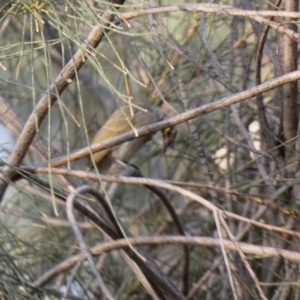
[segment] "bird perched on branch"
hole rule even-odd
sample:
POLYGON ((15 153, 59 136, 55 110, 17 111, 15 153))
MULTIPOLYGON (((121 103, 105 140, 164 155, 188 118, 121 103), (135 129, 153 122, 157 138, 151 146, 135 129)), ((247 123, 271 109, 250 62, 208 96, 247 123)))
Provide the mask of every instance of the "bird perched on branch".
MULTIPOLYGON (((164 111, 158 107, 152 106, 146 103, 141 104, 131 105, 132 106, 126 105, 115 111, 98 131, 95 135, 91 144, 92 145, 116 136, 144 126, 158 122, 164 119, 166 115, 164 111)), ((103 174, 109 174, 116 173, 111 171, 112 167, 116 161, 129 162, 137 153, 152 137, 153 133, 150 133, 146 135, 104 150, 97 152, 92 155, 99 172, 103 174)), ((173 128, 167 128, 162 130, 163 145, 164 150, 175 140, 176 132, 173 128)), ((89 171, 93 166, 92 161, 88 169, 89 171)))

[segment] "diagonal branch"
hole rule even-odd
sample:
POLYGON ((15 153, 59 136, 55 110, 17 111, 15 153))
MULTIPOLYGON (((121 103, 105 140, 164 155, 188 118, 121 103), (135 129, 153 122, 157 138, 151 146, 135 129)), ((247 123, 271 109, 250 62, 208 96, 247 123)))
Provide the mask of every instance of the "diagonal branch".
POLYGON ((295 71, 274 79, 266 81, 266 82, 258 86, 253 87, 245 91, 221 99, 212 103, 206 104, 196 108, 187 111, 162 121, 136 129, 136 131, 131 131, 106 140, 88 147, 75 151, 67 157, 63 157, 55 159, 49 163, 49 166, 54 167, 60 166, 72 161, 74 161, 88 155, 92 152, 93 153, 112 147, 145 135, 159 131, 165 128, 171 127, 202 115, 221 109, 248 99, 275 88, 289 82, 300 80, 300 71, 295 71))
MULTIPOLYGON (((62 70, 39 101, 34 110, 29 117, 24 127, 8 160, 8 165, 12 166, 16 166, 20 165, 28 150, 39 127, 50 109, 55 103, 58 98, 66 88, 72 81, 75 75, 85 62, 88 56, 93 55, 94 49, 98 46, 104 35, 106 28, 110 26, 114 14, 111 12, 107 13, 105 12, 100 15, 102 21, 99 25, 95 25, 81 47, 70 60, 62 70)), ((8 184, 7 182, 12 173, 9 167, 5 167, 2 174, 0 176, 0 202, 8 184)), ((125 1, 120 0, 110 1, 117 4, 123 4, 125 1)))

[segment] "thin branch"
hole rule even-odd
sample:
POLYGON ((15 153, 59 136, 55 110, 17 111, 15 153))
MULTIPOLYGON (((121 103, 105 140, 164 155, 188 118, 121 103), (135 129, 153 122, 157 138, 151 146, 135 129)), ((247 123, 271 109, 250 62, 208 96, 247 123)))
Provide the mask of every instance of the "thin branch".
MULTIPOLYGON (((221 242, 227 251, 237 251, 237 248, 234 242, 223 239, 223 240, 207 237, 194 237, 172 236, 146 237, 141 236, 137 237, 125 239, 120 239, 116 241, 106 242, 91 248, 91 252, 93 256, 101 255, 103 253, 123 248, 124 249, 129 247, 128 242, 135 246, 150 245, 185 244, 190 246, 215 247, 221 248, 221 242)), ((290 251, 274 247, 260 246, 243 243, 238 243, 239 248, 244 253, 258 256, 262 258, 272 256, 277 257, 281 257, 292 262, 300 263, 300 254, 295 251, 290 251)), ((57 275, 64 271, 66 271, 71 268, 79 261, 83 258, 83 254, 77 254, 65 260, 56 266, 44 273, 44 275, 30 284, 32 287, 41 286, 57 275)))
POLYGON ((60 166, 65 164, 69 161, 74 161, 94 153, 123 143, 137 138, 136 133, 140 137, 152 133, 157 132, 165 128, 171 127, 197 117, 229 106, 241 102, 258 95, 259 94, 275 88, 289 82, 300 80, 300 71, 295 71, 277 78, 269 80, 262 84, 231 96, 226 97, 212 103, 206 104, 197 108, 184 112, 173 117, 160 122, 139 128, 136 128, 136 131, 131 131, 127 133, 108 139, 104 141, 79 150, 75 151, 69 156, 55 159, 48 163, 49 166, 54 167, 60 166))
POLYGON ((89 248, 85 242, 82 234, 80 230, 73 212, 73 206, 75 198, 86 191, 86 186, 83 186, 76 189, 67 197, 66 202, 67 207, 66 211, 68 218, 73 230, 81 249, 90 266, 103 293, 108 299, 113 300, 114 298, 110 292, 105 284, 99 271, 98 271, 94 261, 93 260, 91 252, 89 248))
MULTIPOLYGON (((109 182, 116 182, 132 184, 146 185, 150 185, 155 186, 173 191, 198 202, 212 211, 217 207, 211 203, 211 202, 191 192, 177 186, 170 184, 165 181, 146 178, 141 178, 117 176, 106 176, 102 175, 102 180, 109 182)), ((286 234, 300 238, 300 233, 283 228, 270 225, 257 221, 265 211, 268 207, 261 207, 262 210, 259 211, 256 216, 255 216, 250 219, 228 211, 221 210, 223 214, 227 215, 227 216, 245 223, 250 227, 251 225, 271 231, 277 232, 281 233, 286 234)), ((98 175, 94 173, 90 173, 82 171, 69 171, 62 169, 52 169, 54 174, 58 174, 78 177, 92 179, 98 181, 99 179, 98 175)), ((48 168, 40 168, 35 170, 36 173, 41 173, 41 174, 49 172, 48 168)))
MULTIPOLYGON (((81 47, 66 65, 38 102, 35 108, 27 120, 12 152, 8 160, 8 165, 18 166, 22 161, 26 154, 38 129, 49 110, 54 104, 58 98, 74 78, 76 73, 83 65, 89 55, 93 55, 93 51, 97 47, 104 36, 104 28, 109 26, 114 14, 112 13, 101 13, 102 24, 94 26, 87 38, 81 47)), ((10 167, 5 167, 2 174, 0 174, 0 202, 7 187, 7 182, 6 178, 11 176, 12 172, 10 167)), ((116 3, 123 4, 124 1, 116 1, 116 3)))

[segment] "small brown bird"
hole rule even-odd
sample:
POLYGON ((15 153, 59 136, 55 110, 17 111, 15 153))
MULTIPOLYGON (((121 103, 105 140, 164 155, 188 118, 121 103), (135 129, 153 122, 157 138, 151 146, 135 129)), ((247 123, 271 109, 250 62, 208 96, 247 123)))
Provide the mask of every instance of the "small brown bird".
MULTIPOLYGON (((152 106, 146 103, 136 104, 140 109, 136 107, 127 105, 122 107, 114 112, 96 134, 91 144, 94 144, 127 132, 137 128, 145 126, 162 120, 166 117, 164 111, 157 107, 152 106)), ((148 135, 140 137, 105 150, 100 151, 93 154, 93 158, 97 166, 99 172, 103 174, 112 173, 110 169, 117 160, 127 162, 136 155, 139 150, 151 139, 152 134, 148 134, 148 135)), ((176 131, 172 128, 168 128, 163 130, 162 130, 164 150, 173 142, 176 136, 176 131)), ((92 165, 87 169, 92 169, 92 165)))

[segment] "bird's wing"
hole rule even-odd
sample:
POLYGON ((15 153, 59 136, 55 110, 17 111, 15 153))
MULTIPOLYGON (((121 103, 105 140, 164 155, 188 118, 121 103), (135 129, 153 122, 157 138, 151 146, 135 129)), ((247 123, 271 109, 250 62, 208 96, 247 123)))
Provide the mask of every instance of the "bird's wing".
MULTIPOLYGON (((123 133, 130 131, 132 125, 135 126, 133 118, 130 114, 129 107, 124 107, 123 111, 119 110, 113 113, 107 121, 100 129, 96 134, 92 142, 92 144, 98 143, 105 140, 123 133), (130 125, 129 125, 131 122, 131 126, 130 125)), ((93 157, 96 163, 98 163, 112 150, 109 148, 95 153, 94 152, 93 157)))

